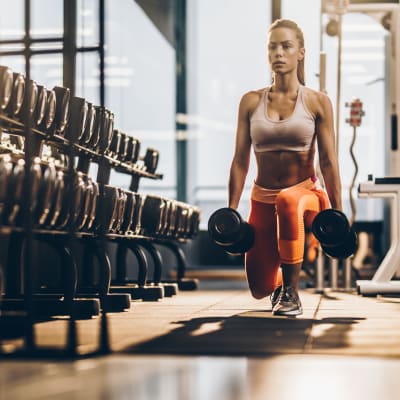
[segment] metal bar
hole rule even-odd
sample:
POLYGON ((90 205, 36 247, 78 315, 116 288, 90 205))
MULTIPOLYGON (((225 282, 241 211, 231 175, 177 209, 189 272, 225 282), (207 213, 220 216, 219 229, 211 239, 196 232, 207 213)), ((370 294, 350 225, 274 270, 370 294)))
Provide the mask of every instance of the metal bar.
POLYGON ((76 50, 78 52, 87 52, 96 51, 100 51, 101 47, 99 46, 86 46, 84 47, 77 47, 76 50))
MULTIPOLYGON (((186 75, 186 0, 176 0, 174 4, 175 8, 174 13, 175 34, 176 74, 176 114, 186 115, 187 111, 187 98, 186 75)), ((187 201, 187 138, 185 134, 187 130, 187 123, 176 121, 176 165, 177 199, 183 201, 187 201)))
MULTIPOLYGON (((32 50, 32 49, 13 51, 0 51, 0 56, 9 56, 22 55, 28 52, 30 56, 34 55, 47 54, 54 54, 63 53, 64 51, 63 47, 60 47, 60 49, 50 49, 32 50)), ((76 52, 86 52, 99 51, 101 47, 97 46, 92 46, 94 47, 76 48, 76 52)))
POLYGON ((36 50, 8 51, 0 52, 0 56, 9 56, 22 55, 28 53, 29 57, 33 55, 46 54, 52 54, 63 53, 63 49, 61 49, 63 48, 57 49, 49 50, 51 49, 45 50, 36 50))
POLYGON ((100 72, 99 78, 100 88, 99 86, 100 94, 100 105, 103 106, 105 105, 105 0, 99 0, 99 50, 100 66, 99 64, 100 72))
POLYGON ((337 259, 330 259, 330 288, 333 290, 337 290, 338 288, 338 280, 339 264, 337 259))
POLYGON ((63 54, 63 86, 69 88, 71 92, 72 97, 75 93, 76 67, 76 42, 77 20, 77 0, 64 0, 64 24, 63 47, 64 45, 63 54))
POLYGON ((322 250, 321 246, 319 246, 317 259, 316 270, 316 283, 315 281, 316 288, 315 288, 317 293, 321 293, 324 291, 325 283, 324 272, 325 256, 322 250))
POLYGON ((271 7, 271 18, 272 22, 276 20, 281 18, 281 0, 272 0, 271 7))
MULTIPOLYGON (((23 278, 24 306, 26 313, 25 347, 27 351, 34 351, 36 346, 34 323, 33 292, 33 280, 34 276, 32 258, 33 237, 32 236, 32 220, 30 211, 31 193, 32 182, 30 176, 30 170, 33 153, 32 155, 32 120, 29 116, 29 107, 26 107, 25 114, 25 118, 27 122, 24 148, 25 152, 25 171, 27 177, 26 182, 27 183, 24 192, 24 202, 23 207, 25 234, 26 234, 25 251, 25 256, 23 268, 23 278)), ((25 0, 25 34, 24 38, 25 56, 25 69, 26 83, 30 78, 30 55, 28 50, 30 47, 30 20, 31 16, 30 7, 30 0, 25 0)), ((26 96, 31 96, 29 88, 26 96)))
POLYGON ((351 259, 350 257, 345 260, 344 271, 344 289, 347 291, 351 291, 352 289, 352 276, 351 278, 352 272, 352 257, 351 259))
POLYGON ((341 91, 341 75, 342 53, 342 30, 343 18, 340 13, 338 16, 338 49, 337 72, 337 85, 336 108, 336 139, 335 143, 336 149, 337 154, 339 155, 339 139, 340 117, 340 113, 341 91))
MULTIPOLYGON (((57 42, 61 42, 63 41, 63 37, 58 37, 60 38, 32 38, 30 39, 31 43, 38 43, 57 42)), ((0 40, 0 47, 1 45, 14 44, 23 44, 25 43, 25 39, 23 38, 21 39, 16 39, 4 40, 0 40)))

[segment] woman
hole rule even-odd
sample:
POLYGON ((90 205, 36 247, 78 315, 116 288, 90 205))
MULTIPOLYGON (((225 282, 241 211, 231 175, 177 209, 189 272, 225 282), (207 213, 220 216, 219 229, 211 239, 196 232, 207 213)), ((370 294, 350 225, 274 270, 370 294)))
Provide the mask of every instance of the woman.
POLYGON ((305 225, 310 226, 315 215, 323 209, 330 207, 341 210, 341 186, 335 146, 332 105, 328 97, 324 94, 305 87, 304 74, 304 61, 305 53, 303 33, 296 23, 290 20, 276 20, 268 30, 268 59, 272 73, 272 84, 265 88, 249 92, 242 97, 239 107, 235 150, 230 172, 228 206, 237 210, 248 171, 251 147, 255 154, 257 173, 252 189, 249 222, 255 228, 255 244, 245 255, 245 265, 249 287, 253 296, 258 299, 271 295, 273 314, 290 316, 302 314, 302 308, 298 293, 298 282, 304 255, 305 225), (316 142, 318 146, 319 163, 325 184, 326 192, 320 187, 315 170, 315 152, 316 142))

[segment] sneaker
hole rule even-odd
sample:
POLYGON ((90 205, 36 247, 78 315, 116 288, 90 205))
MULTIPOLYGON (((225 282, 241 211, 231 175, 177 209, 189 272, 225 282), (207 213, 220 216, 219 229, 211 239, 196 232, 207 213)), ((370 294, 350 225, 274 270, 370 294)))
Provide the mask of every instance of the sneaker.
POLYGON ((279 286, 278 286, 270 296, 270 299, 272 306, 273 309, 276 304, 277 304, 280 292, 281 292, 282 286, 283 285, 279 286))
POLYGON ((272 311, 273 315, 290 316, 294 316, 302 314, 302 306, 298 295, 294 288, 290 287, 284 287, 281 291, 277 301, 272 311))

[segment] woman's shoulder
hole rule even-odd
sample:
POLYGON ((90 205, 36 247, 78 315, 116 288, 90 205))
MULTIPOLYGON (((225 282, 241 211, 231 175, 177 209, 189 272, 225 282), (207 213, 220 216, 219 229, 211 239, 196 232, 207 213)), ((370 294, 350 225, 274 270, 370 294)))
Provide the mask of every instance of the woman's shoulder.
POLYGON ((264 92, 265 92, 266 88, 260 88, 262 89, 257 89, 249 91, 243 94, 240 103, 241 107, 244 107, 248 109, 254 109, 259 103, 264 92))
POLYGON ((327 94, 304 86, 304 98, 307 106, 311 112, 315 115, 319 115, 324 114, 324 111, 327 111, 327 108, 331 110, 332 106, 331 101, 327 94))

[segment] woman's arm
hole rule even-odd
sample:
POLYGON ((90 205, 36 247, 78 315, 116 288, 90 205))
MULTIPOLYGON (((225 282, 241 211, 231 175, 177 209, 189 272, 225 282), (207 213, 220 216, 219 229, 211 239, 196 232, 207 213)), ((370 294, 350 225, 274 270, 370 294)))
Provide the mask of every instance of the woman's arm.
POLYGON ((326 189, 332 208, 342 210, 341 185, 337 153, 335 147, 335 136, 333 118, 333 111, 330 99, 324 93, 317 93, 318 101, 318 105, 316 117, 316 125, 320 168, 323 176, 326 189))
POLYGON ((254 104, 256 95, 251 92, 244 95, 241 100, 239 106, 237 127, 235 149, 233 159, 231 165, 229 179, 228 206, 237 210, 243 189, 248 171, 250 160, 251 139, 250 136, 250 122, 249 120, 251 105, 254 104))

